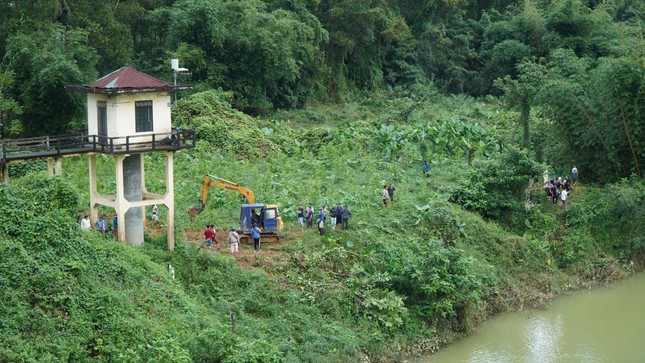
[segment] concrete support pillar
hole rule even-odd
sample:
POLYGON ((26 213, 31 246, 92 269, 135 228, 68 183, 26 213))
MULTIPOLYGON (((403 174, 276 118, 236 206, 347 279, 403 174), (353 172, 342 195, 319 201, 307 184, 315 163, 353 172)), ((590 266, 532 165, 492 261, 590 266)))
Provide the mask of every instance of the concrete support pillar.
POLYGON ((62 158, 47 158, 47 168, 49 176, 54 176, 54 175, 58 176, 62 175, 62 158))
MULTIPOLYGON (((129 202, 143 201, 142 174, 142 164, 143 154, 136 154, 125 157, 123 161, 123 177, 122 181, 124 190, 124 197, 129 202)), ((126 240, 132 245, 139 246, 143 244, 144 240, 144 230, 143 226, 144 212, 144 207, 130 207, 125 214, 124 220, 125 236, 126 240)))
MULTIPOLYGON (((141 180, 141 185, 142 195, 145 197, 148 193, 145 182, 145 156, 143 153, 141 156, 140 170, 141 180)), ((147 225, 146 208, 147 207, 143 207, 143 217, 142 221, 144 230, 147 225)))
POLYGON ((141 154, 140 172, 141 174, 141 186, 142 192, 144 195, 148 193, 146 186, 145 179, 145 159, 144 154, 141 154))
POLYGON ((98 216, 98 208, 97 197, 99 196, 97 188, 97 179, 96 154, 91 154, 88 156, 89 170, 89 179, 90 189, 89 193, 90 203, 90 220, 93 226, 98 216))
POLYGON ((9 184, 9 164, 3 164, 2 167, 3 179, 5 184, 9 184))
POLYGON ((173 252, 174 248, 174 244, 175 240, 174 236, 175 232, 174 219, 174 175, 173 162, 174 154, 171 152, 166 152, 166 184, 165 205, 167 208, 167 239, 168 249, 173 252))
POLYGON ((116 190, 115 203, 114 207, 118 217, 119 229, 117 239, 120 241, 126 241, 126 221, 125 216, 127 208, 127 202, 124 196, 124 179, 123 162, 125 158, 125 155, 117 155, 114 157, 115 161, 115 168, 116 190))
POLYGON ((54 171, 55 175, 60 176, 62 175, 62 158, 56 158, 55 161, 55 169, 54 171))
POLYGON ((53 158, 47 158, 47 169, 49 177, 54 175, 53 158))
POLYGON ((114 208, 118 218, 119 228, 117 237, 119 241, 125 241, 138 247, 144 243, 144 232, 145 206, 158 205, 163 204, 167 209, 167 242, 169 250, 174 250, 175 235, 174 214, 174 177, 173 162, 174 154, 166 151, 166 193, 162 195, 148 193, 145 186, 144 154, 125 155, 121 154, 114 155, 115 165, 116 195, 102 195, 97 192, 97 176, 96 154, 89 155, 90 197, 92 221, 96 220, 98 216, 98 204, 114 208))

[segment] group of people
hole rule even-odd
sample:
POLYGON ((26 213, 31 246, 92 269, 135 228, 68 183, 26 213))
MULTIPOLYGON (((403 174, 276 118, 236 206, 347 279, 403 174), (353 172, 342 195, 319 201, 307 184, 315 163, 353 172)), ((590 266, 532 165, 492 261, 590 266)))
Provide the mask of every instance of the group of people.
MULTIPOLYGON (((318 209, 318 212, 316 222, 320 236, 324 234, 326 220, 329 213, 330 221, 330 226, 333 231, 338 227, 343 230, 348 230, 348 222, 352 215, 353 214, 346 203, 344 207, 339 202, 336 206, 332 206, 329 212, 324 204, 318 209)), ((312 229, 314 220, 314 209, 310 202, 304 210, 302 204, 298 205, 297 213, 298 223, 302 231, 305 229, 305 224, 308 229, 312 229)))
MULTIPOLYGON (((98 232, 105 233, 112 232, 115 238, 118 238, 118 215, 114 212, 111 223, 105 215, 106 214, 102 214, 94 221, 94 227, 98 232)), ((83 231, 87 231, 91 230, 92 225, 88 215, 84 212, 79 210, 77 214, 77 222, 80 226, 83 231)), ((158 209, 157 205, 152 205, 152 211, 151 218, 154 223, 159 223, 158 213, 158 209)))
MULTIPOLYGON (((217 238, 216 234, 216 230, 213 224, 207 224, 204 233, 204 243, 208 248, 212 248, 213 244, 215 244, 216 250, 220 252, 221 247, 217 238)), ((228 235, 227 240, 230 247, 231 253, 236 253, 239 251, 240 237, 235 227, 232 227, 228 235)))
POLYGON ((387 203, 389 199, 392 202, 394 202, 394 193, 396 189, 393 184, 388 185, 390 186, 384 185, 382 192, 383 202, 383 208, 387 208, 387 203))
MULTIPOLYGON (((111 230, 115 238, 118 238, 118 217, 116 213, 114 213, 111 224, 103 213, 95 221, 94 226, 97 231, 103 233, 107 233, 111 230)), ((79 211, 78 216, 80 227, 83 231, 91 231, 91 223, 88 215, 83 213, 82 211, 79 211)))
MULTIPOLYGON (((570 193, 572 186, 572 182, 568 175, 564 180, 560 177, 554 178, 549 178, 547 173, 545 170, 544 181, 545 182, 544 189, 546 194, 547 200, 552 201, 555 205, 560 199, 562 207, 566 207, 566 202, 570 193)), ((578 177, 577 169, 574 164, 572 171, 572 178, 575 182, 578 177)))

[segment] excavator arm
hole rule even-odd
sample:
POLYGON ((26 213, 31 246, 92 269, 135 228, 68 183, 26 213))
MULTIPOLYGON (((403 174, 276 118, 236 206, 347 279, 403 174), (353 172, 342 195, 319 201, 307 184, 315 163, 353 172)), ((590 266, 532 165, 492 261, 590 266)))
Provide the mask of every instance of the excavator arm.
POLYGON ((191 206, 189 210, 189 215, 192 222, 195 217, 203 211, 207 202, 209 193, 211 187, 215 187, 231 191, 239 194, 245 197, 250 205, 251 204, 255 203, 255 197, 253 192, 249 189, 237 183, 206 174, 203 178, 200 188, 199 199, 199 206, 191 206))

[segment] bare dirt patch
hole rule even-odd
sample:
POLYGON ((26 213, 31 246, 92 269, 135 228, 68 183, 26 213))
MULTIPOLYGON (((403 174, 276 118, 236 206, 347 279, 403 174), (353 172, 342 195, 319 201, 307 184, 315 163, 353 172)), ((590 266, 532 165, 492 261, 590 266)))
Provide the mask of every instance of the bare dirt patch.
MULTIPOLYGON (((275 242, 261 242, 261 248, 260 252, 255 252, 252 242, 245 244, 240 244, 238 253, 231 253, 227 239, 229 231, 217 230, 216 235, 219 244, 203 248, 204 253, 220 253, 234 256, 239 266, 248 270, 258 269, 266 272, 274 269, 278 265, 287 261, 290 255, 288 246, 294 243, 300 236, 301 231, 298 230, 294 231, 290 230, 281 232, 281 237, 279 241, 275 242)), ((203 230, 187 230, 182 233, 180 237, 186 240, 187 242, 197 246, 204 246, 204 239, 203 230)))

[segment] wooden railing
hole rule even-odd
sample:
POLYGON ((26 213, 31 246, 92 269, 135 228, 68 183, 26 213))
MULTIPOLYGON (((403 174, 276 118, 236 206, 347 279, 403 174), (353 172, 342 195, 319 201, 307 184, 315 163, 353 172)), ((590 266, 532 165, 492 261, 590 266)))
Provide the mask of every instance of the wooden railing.
POLYGON ((191 148, 195 148, 196 134, 192 129, 165 133, 146 134, 120 137, 111 137, 95 135, 74 134, 7 140, 0 140, 1 149, 0 164, 5 164, 12 161, 53 157, 94 152, 109 154, 118 154, 134 152, 165 151, 172 151, 191 148))

